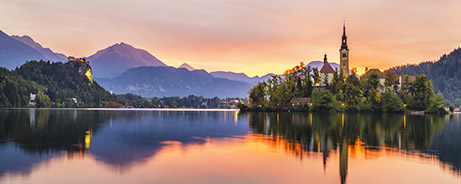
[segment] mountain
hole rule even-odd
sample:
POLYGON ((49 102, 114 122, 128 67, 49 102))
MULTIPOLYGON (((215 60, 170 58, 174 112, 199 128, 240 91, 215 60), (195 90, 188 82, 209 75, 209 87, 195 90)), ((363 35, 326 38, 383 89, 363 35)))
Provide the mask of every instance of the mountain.
POLYGON ((186 63, 184 63, 177 68, 184 68, 190 71, 196 70, 193 68, 193 67, 186 63))
POLYGON ((63 62, 67 61, 67 57, 64 54, 58 53, 53 52, 51 49, 42 47, 39 43, 35 42, 32 38, 26 35, 22 36, 18 36, 15 35, 11 36, 11 37, 31 47, 39 52, 44 56, 48 59, 47 60, 55 62, 59 61, 63 62))
POLYGON ((432 81, 433 89, 435 93, 441 92, 444 96, 448 103, 452 103, 458 106, 461 106, 461 48, 457 48, 449 54, 445 54, 441 56, 439 60, 435 61, 424 62, 416 65, 409 65, 397 66, 390 69, 390 70, 394 70, 398 75, 402 74, 417 75, 424 74, 432 81))
POLYGON ((209 97, 247 97, 247 91, 253 86, 248 83, 219 78, 215 78, 204 70, 196 70, 190 71, 184 68, 164 67, 138 67, 136 68, 132 68, 123 73, 119 76, 112 79, 98 79, 98 82, 106 89, 112 88, 113 92, 118 94, 131 93, 148 97, 179 96, 195 95, 209 97))
POLYGON ((22 42, 15 39, 0 31, 0 66, 5 67, 9 69, 13 69, 22 65, 27 61, 34 60, 47 60, 49 59, 35 49, 22 42))
POLYGON ((269 73, 271 74, 267 74, 261 77, 257 76, 249 78, 246 74, 242 73, 238 73, 221 71, 217 71, 215 72, 210 72, 211 75, 216 78, 222 78, 231 80, 244 82, 252 84, 256 84, 256 83, 264 81, 276 74, 269 73))
POLYGON ((95 77, 106 78, 110 78, 115 77, 119 75, 123 72, 130 68, 144 66, 167 66, 162 62, 148 52, 144 50, 135 48, 132 46, 122 42, 113 45, 105 49, 98 51, 93 55, 88 58, 93 69, 95 77))
MULTIPOLYGON (((317 68, 319 71, 323 65, 323 61, 311 61, 310 63, 305 66, 310 66, 312 68, 317 68)), ((340 65, 336 63, 330 62, 328 63, 334 68, 332 69, 337 70, 339 71, 340 67, 340 65)))

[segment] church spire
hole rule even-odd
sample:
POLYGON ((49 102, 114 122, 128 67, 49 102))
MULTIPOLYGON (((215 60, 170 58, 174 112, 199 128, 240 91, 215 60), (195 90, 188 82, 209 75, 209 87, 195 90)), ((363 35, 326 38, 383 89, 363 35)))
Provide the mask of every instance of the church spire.
POLYGON ((342 42, 341 49, 345 49, 348 50, 347 41, 346 31, 345 24, 345 20, 343 24, 343 29, 342 42))
POLYGON ((327 62, 327 54, 325 52, 324 57, 324 64, 328 63, 327 62))

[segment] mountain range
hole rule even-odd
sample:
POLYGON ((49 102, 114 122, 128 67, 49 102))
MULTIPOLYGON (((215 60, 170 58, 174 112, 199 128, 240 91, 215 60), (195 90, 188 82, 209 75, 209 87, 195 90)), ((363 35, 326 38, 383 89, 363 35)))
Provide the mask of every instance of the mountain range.
POLYGON ((112 89, 113 92, 119 94, 130 93, 140 95, 146 97, 181 96, 194 95, 208 97, 247 97, 247 92, 252 86, 251 84, 244 82, 214 77, 204 70, 196 70, 190 71, 185 68, 161 67, 143 66, 129 69, 117 77, 110 79, 106 78, 102 79, 98 79, 98 83, 106 89, 112 89))
MULTIPOLYGON (((177 68, 170 67, 148 52, 125 43, 121 42, 100 50, 88 57, 96 81, 101 82, 107 91, 112 85, 115 93, 132 93, 149 96, 183 96, 191 94, 209 96, 218 96, 229 95, 229 97, 245 97, 248 89, 255 84, 268 79, 275 74, 269 74, 262 76, 250 77, 243 73, 239 73, 219 71, 209 73, 203 70, 198 70, 186 63, 177 68)), ((426 74, 433 83, 434 92, 442 92, 450 103, 461 105, 460 73, 461 50, 458 48, 448 55, 444 55, 436 62, 426 62, 416 65, 402 66, 391 68, 400 74, 426 74)), ((31 60, 42 60, 54 62, 67 60, 64 54, 54 52, 38 43, 28 36, 10 36, 0 30, 0 66, 11 70, 31 60)), ((323 61, 311 61, 307 66, 320 69, 323 65, 323 61)), ((339 65, 335 63, 329 63, 335 69, 339 69, 339 65)))
POLYGON ((27 61, 32 60, 52 60, 45 56, 36 49, 16 39, 11 37, 4 33, 5 32, 0 31, 0 62, 2 66, 8 69, 13 69, 22 65, 27 61))
POLYGON ((216 78, 223 78, 231 80, 239 81, 248 83, 253 84, 264 81, 275 75, 275 74, 270 73, 263 76, 262 77, 256 76, 250 78, 250 77, 243 73, 238 73, 221 71, 217 71, 215 72, 210 72, 211 75, 216 78))
POLYGON ((184 63, 177 68, 184 68, 190 71, 196 70, 193 68, 193 67, 186 63, 184 63))
POLYGON ((35 42, 32 38, 26 35, 22 36, 18 36, 15 35, 11 36, 11 37, 33 48, 39 52, 44 56, 45 56, 47 60, 54 61, 52 62, 63 61, 61 62, 67 61, 67 56, 63 55, 65 54, 57 53, 53 52, 51 49, 42 47, 39 43, 35 42))

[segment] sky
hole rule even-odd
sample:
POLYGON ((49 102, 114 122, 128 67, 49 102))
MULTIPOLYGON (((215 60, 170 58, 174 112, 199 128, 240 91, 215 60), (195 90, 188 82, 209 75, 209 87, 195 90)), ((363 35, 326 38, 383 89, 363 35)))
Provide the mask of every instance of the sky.
POLYGON ((298 64, 323 59, 323 54, 327 54, 330 62, 339 62, 339 51, 341 40, 343 21, 346 22, 351 67, 357 67, 359 73, 363 73, 365 67, 384 69, 397 65, 412 64, 437 60, 440 56, 461 46, 461 0, 334 0, 171 0, 0 0, 0 30, 10 35, 28 35, 43 46, 50 48, 54 51, 78 57, 86 57, 115 43, 124 42, 139 48, 146 50, 168 65, 177 67, 183 63, 189 63, 192 67, 213 71, 224 71, 243 72, 251 76, 272 73, 280 74, 298 64))

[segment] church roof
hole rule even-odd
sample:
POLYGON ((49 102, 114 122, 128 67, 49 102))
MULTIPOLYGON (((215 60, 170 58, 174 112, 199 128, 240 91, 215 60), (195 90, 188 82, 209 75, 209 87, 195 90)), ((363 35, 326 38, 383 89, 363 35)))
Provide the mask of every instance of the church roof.
POLYGON ((335 71, 328 62, 325 62, 321 69, 320 68, 320 73, 331 73, 335 72, 335 71))
POLYGON ((379 78, 384 78, 386 77, 384 73, 383 73, 378 69, 371 69, 367 71, 363 76, 364 77, 369 77, 372 73, 376 73, 377 74, 379 78))

